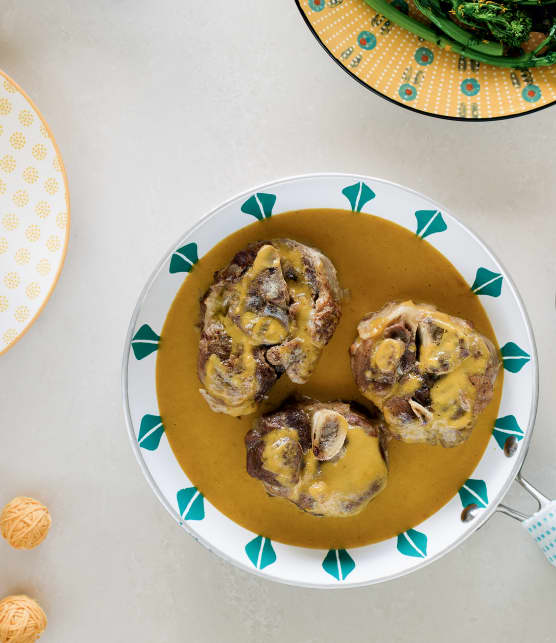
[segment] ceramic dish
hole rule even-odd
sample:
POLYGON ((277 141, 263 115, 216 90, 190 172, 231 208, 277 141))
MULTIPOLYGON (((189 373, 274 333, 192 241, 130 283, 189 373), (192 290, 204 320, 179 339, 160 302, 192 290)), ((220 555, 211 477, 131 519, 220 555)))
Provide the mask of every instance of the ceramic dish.
POLYGON ((0 161, 0 354, 6 351, 23 336, 41 312, 56 284, 64 261, 69 235, 69 198, 66 175, 60 154, 51 132, 42 116, 31 100, 15 82, 0 71, 0 141, 2 148, 0 161))
MULTIPOLYGON (((518 70, 498 68, 462 57, 423 40, 385 19, 362 0, 296 0, 296 4, 313 34, 334 60, 355 79, 372 91, 403 107, 429 115, 460 120, 490 120, 522 115, 556 103, 556 65, 542 68, 518 70)), ((394 0, 394 4, 407 13, 412 11, 410 0, 394 0)))
POLYGON ((533 336, 521 301, 506 271, 481 241, 469 230, 437 204, 412 190, 381 180, 360 176, 337 174, 319 174, 281 180, 252 189, 219 206, 188 231, 162 259, 141 294, 131 320, 124 351, 122 377, 124 408, 131 442, 140 465, 155 494, 180 526, 205 546, 241 568, 277 581, 306 586, 327 587, 364 585, 389 579, 414 571, 435 560, 471 535, 496 509, 520 469, 531 436, 537 401, 537 364, 533 336), (505 372, 501 404, 492 435, 479 465, 455 497, 429 519, 394 538, 376 544, 345 550, 318 550, 285 545, 244 529, 219 512, 200 494, 181 469, 169 445, 158 408, 155 381, 156 353, 164 320, 178 290, 198 260, 223 238, 259 219, 263 238, 264 220, 281 212, 311 208, 350 209, 363 217, 370 213, 396 223, 425 239, 452 262, 485 307, 501 347, 505 372), (474 504, 466 522, 462 520, 462 509, 474 504), (514 448, 509 451, 505 442, 511 436, 514 448))

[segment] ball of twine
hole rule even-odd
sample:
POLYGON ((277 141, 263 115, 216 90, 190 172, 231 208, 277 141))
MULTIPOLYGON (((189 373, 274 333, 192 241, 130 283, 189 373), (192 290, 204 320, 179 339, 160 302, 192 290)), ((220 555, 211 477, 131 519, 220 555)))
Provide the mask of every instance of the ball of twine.
POLYGON ((9 596, 0 601, 0 643, 33 643, 38 639, 45 629, 47 624, 47 619, 45 614, 36 601, 24 595, 19 595, 15 596, 9 596))
POLYGON ((34 548, 46 538, 51 524, 51 518, 47 508, 41 502, 29 497, 16 497, 5 506, 0 516, 0 528, 2 535, 13 548, 26 550, 34 548))

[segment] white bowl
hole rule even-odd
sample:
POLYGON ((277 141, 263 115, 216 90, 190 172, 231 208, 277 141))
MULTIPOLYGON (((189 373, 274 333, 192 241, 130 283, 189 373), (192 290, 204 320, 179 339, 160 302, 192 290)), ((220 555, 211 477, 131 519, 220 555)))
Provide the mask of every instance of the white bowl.
POLYGON ((380 179, 346 174, 316 174, 283 179, 248 190, 217 207, 186 233, 164 257, 148 281, 133 312, 124 351, 122 377, 124 409, 133 450, 155 494, 180 526, 212 551, 241 568, 269 579, 301 586, 320 587, 362 586, 398 577, 428 565, 471 535, 496 509, 516 475, 525 456, 534 421, 537 399, 537 363, 533 335, 520 298, 506 271, 482 242, 464 225, 431 200, 411 190, 380 179), (288 211, 312 208, 335 208, 369 212, 396 223, 423 237, 451 261, 481 300, 496 333, 506 370, 500 409, 492 437, 478 466, 456 496, 420 525, 384 542, 348 550, 309 549, 273 542, 238 525, 212 506, 195 488, 180 467, 166 439, 157 404, 155 372, 159 334, 173 300, 193 264, 223 238, 258 219, 288 211), (462 508, 473 501, 479 508, 471 522, 461 522, 462 508), (503 447, 508 435, 516 436, 519 445, 512 457, 506 457, 503 447))

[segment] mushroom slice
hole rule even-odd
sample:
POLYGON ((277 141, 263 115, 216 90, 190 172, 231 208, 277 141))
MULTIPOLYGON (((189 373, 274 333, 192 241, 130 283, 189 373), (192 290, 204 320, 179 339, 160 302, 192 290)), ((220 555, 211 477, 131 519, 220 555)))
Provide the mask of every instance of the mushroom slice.
POLYGON ((432 412, 416 401, 410 398, 409 403, 412 410, 416 416, 420 419, 423 424, 426 424, 432 421, 434 416, 432 412))
POLYGON ((315 412, 312 419, 312 446, 314 455, 318 460, 325 461, 330 460, 339 453, 344 444, 349 426, 347 421, 344 416, 334 411, 322 409, 315 412))

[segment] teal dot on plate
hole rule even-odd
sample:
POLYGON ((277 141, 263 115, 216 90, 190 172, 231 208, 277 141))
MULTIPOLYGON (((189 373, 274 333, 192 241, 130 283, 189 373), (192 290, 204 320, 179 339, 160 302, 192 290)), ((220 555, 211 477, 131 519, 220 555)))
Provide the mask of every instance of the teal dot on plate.
POLYGON ((476 79, 472 78, 467 79, 463 80, 460 86, 462 92, 467 96, 474 96, 479 93, 480 89, 480 84, 476 79))
POLYGON ((423 66, 429 65, 433 62, 434 58, 434 54, 429 48, 425 47, 421 47, 417 49, 414 57, 417 63, 423 66))
POLYGON ((324 9, 325 7, 325 0, 308 0, 309 7, 314 11, 320 11, 324 9))
POLYGON ((357 41, 360 47, 365 50, 369 50, 373 49, 376 45, 377 41, 375 35, 368 31, 363 31, 358 34, 357 41))
POLYGON ((522 91, 522 98, 528 102, 534 103, 538 101, 541 97, 541 91, 538 86, 533 84, 528 84, 522 91))
POLYGON ((417 91, 415 87, 407 83, 403 83, 400 87, 398 92, 400 97, 401 98, 406 101, 410 101, 416 99, 417 91))

